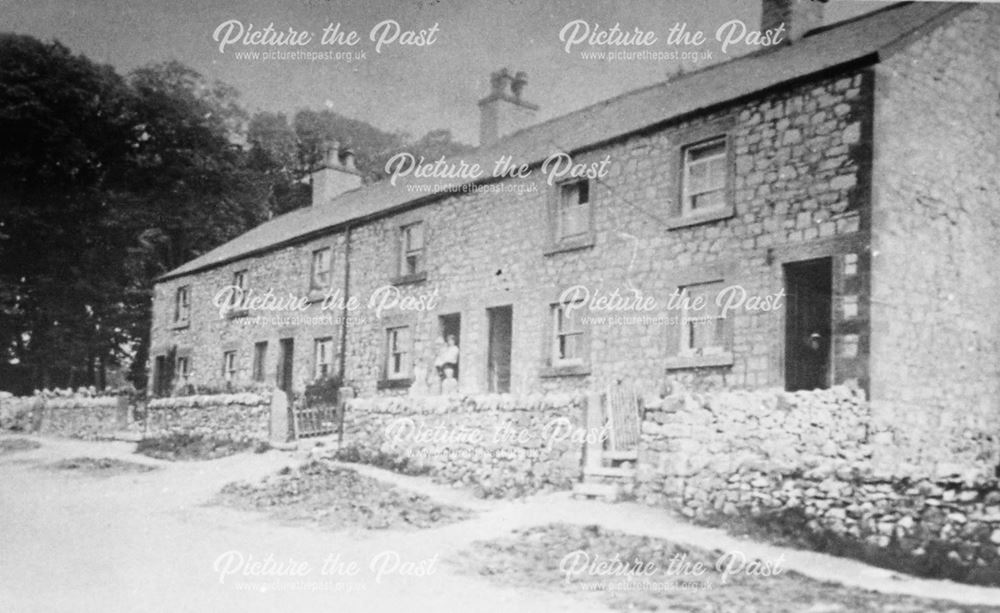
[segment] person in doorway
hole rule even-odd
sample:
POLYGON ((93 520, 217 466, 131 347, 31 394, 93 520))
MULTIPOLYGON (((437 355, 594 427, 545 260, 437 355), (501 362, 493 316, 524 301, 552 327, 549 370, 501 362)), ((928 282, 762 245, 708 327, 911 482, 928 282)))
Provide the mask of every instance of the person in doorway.
POLYGON ((454 394, 458 392, 458 382, 456 378, 454 369, 450 365, 444 366, 444 378, 441 384, 441 393, 444 395, 454 394))
POLYGON ((437 357, 436 364, 443 379, 444 377, 444 369, 449 367, 452 369, 453 375, 457 377, 460 353, 456 338, 454 334, 448 334, 444 346, 437 357))

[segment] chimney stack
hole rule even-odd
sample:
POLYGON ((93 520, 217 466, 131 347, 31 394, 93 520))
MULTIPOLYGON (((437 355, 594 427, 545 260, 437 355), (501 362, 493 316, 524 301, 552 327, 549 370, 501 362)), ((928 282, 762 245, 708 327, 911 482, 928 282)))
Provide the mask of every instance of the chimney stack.
POLYGON ((360 187, 362 183, 362 176, 355 166, 355 156, 353 151, 349 149, 342 149, 337 141, 323 143, 323 157, 318 167, 311 173, 312 197, 312 206, 327 204, 336 197, 346 192, 360 187))
POLYGON ((772 30, 784 24, 784 31, 783 40, 790 43, 800 40, 808 31, 823 26, 823 5, 828 0, 763 0, 762 7, 761 31, 772 30))
POLYGON ((534 123, 538 106, 522 99, 527 80, 527 74, 521 70, 512 76, 506 67, 490 75, 490 93, 479 101, 480 115, 480 146, 487 146, 510 134, 534 123))

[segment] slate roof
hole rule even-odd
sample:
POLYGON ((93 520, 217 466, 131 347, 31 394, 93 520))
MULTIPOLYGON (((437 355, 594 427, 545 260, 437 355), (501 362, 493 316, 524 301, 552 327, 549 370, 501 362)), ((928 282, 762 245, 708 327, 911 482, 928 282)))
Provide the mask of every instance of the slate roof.
MULTIPOLYGON (((469 163, 479 161, 488 174, 499 156, 511 155, 515 163, 537 164, 556 151, 577 152, 688 115, 824 72, 854 64, 872 64, 914 34, 965 8, 967 4, 917 2, 897 4, 844 22, 814 30, 793 44, 736 58, 666 82, 631 91, 574 112, 526 128, 463 157, 469 163)), ((275 218, 159 277, 160 281, 200 271, 301 240, 441 197, 433 194, 412 192, 404 186, 420 180, 403 180, 393 186, 384 181, 347 192, 326 203, 300 209, 275 218)), ((424 182, 459 185, 470 181, 433 179, 424 182)))

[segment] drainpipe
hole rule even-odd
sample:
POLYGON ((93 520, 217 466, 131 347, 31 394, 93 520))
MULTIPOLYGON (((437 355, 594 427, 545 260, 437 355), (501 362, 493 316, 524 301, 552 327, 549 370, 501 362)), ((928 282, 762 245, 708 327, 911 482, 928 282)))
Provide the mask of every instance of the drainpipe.
MULTIPOLYGON (((345 232, 345 242, 343 298, 344 307, 342 314, 340 337, 340 361, 338 371, 339 379, 341 383, 341 391, 345 386, 347 337, 348 325, 348 313, 347 304, 350 298, 350 292, 349 288, 350 276, 351 236, 352 229, 351 225, 347 225, 345 232)), ((341 446, 343 438, 345 414, 346 410, 346 399, 340 396, 344 395, 338 390, 339 423, 338 428, 338 451, 341 446)))

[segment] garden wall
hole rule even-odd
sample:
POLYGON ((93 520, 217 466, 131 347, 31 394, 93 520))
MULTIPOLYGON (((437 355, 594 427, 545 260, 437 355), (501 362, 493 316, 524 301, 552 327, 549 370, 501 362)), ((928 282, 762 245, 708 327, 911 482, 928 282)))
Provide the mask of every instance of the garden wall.
POLYGON ((70 390, 42 391, 32 396, 19 397, 7 396, 0 398, 0 429, 6 429, 93 440, 114 438, 116 434, 130 429, 129 406, 129 397, 125 395, 100 395, 96 391, 83 388, 74 392, 70 390))
POLYGON ((637 471, 636 495, 647 504, 669 506, 701 521, 726 517, 756 520, 790 532, 807 543, 878 560, 880 556, 908 570, 967 579, 972 576, 1000 581, 1000 491, 991 465, 984 463, 913 465, 900 462, 893 443, 897 435, 892 426, 875 422, 862 392, 844 386, 829 390, 791 393, 776 390, 668 397, 647 407, 637 471))
POLYGON ((360 398, 348 401, 344 421, 344 438, 339 458, 388 466, 405 472, 429 473, 439 482, 475 487, 477 494, 489 497, 516 496, 547 489, 569 489, 580 476, 585 428, 585 397, 571 393, 522 396, 506 395, 360 398))
POLYGON ((256 441, 268 441, 269 435, 271 393, 247 393, 199 395, 152 399, 145 407, 144 438, 156 438, 180 434, 241 443, 256 441))

